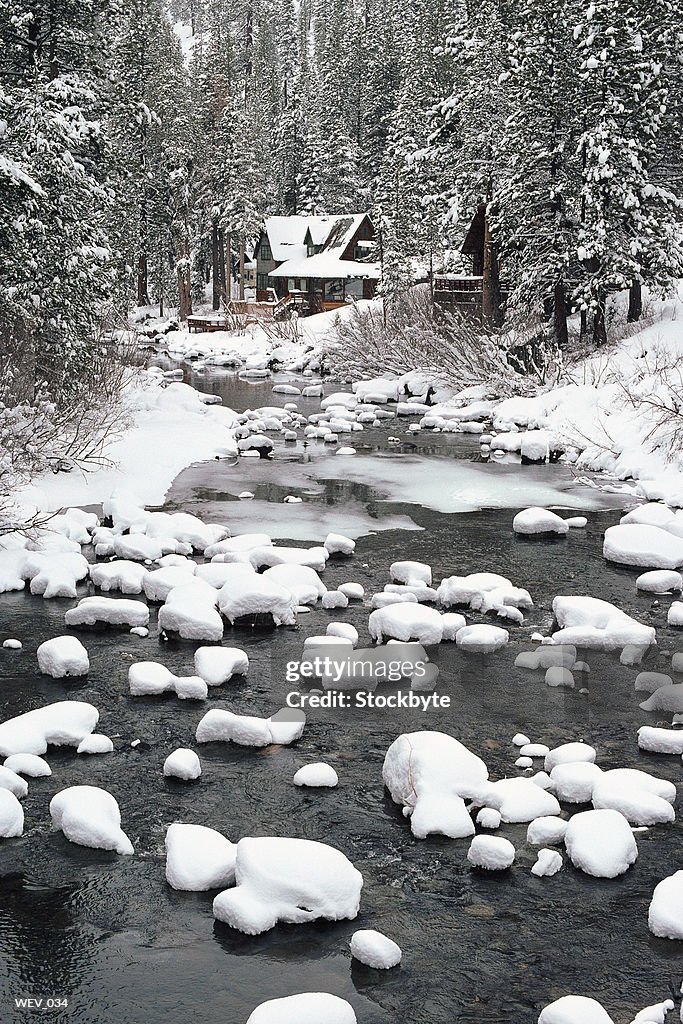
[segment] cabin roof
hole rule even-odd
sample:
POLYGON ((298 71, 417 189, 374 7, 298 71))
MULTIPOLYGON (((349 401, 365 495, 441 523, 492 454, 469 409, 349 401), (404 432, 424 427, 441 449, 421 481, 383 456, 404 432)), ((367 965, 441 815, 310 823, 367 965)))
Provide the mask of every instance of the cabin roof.
POLYGON ((306 256, 306 234, 310 232, 312 245, 322 246, 339 218, 326 216, 274 216, 265 219, 265 232, 268 238, 273 256, 276 261, 283 261, 293 258, 306 256))
MULTIPOLYGON (((321 234, 324 227, 326 232, 322 243, 316 241, 312 230, 311 237, 314 245, 322 245, 321 251, 308 257, 304 246, 298 251, 292 251, 286 261, 270 273, 269 277, 289 278, 345 279, 366 277, 376 279, 380 276, 378 264, 361 262, 341 258, 367 215, 366 213, 352 213, 333 217, 299 218, 303 220, 315 221, 315 230, 321 234)), ((291 218, 279 218, 286 220, 291 218)))

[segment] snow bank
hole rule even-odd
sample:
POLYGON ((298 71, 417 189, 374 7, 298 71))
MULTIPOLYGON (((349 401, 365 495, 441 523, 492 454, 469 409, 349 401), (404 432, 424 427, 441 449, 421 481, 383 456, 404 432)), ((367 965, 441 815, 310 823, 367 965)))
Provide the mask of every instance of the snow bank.
POLYGON ((113 850, 120 854, 132 855, 134 851, 131 842, 121 829, 121 817, 118 804, 114 797, 105 790, 90 786, 74 786, 63 790, 53 797, 50 803, 50 812, 54 829, 62 831, 68 840, 79 845, 100 849, 113 850))
POLYGON ((46 752, 48 744, 57 745, 77 746, 96 727, 99 716, 98 710, 90 704, 78 701, 63 701, 37 708, 0 724, 0 754, 6 756, 26 753, 39 755, 46 752))
POLYGON ((382 933, 373 929, 363 929, 355 932, 352 936, 349 945, 352 957, 367 966, 377 969, 390 969, 401 963, 402 955, 401 947, 382 933))
POLYGON ((37 650, 38 665, 41 673, 56 678, 87 675, 89 671, 89 659, 87 650, 77 638, 67 635, 53 638, 42 643, 37 650))
POLYGON ((478 797, 487 790, 488 770, 483 761, 453 737, 440 732, 424 731, 401 735, 390 746, 385 757, 382 774, 384 782, 394 802, 402 805, 404 816, 410 817, 411 829, 415 838, 425 838, 430 834, 437 833, 453 838, 463 838, 474 834, 474 825, 463 800, 478 797))
POLYGON ((213 912, 217 919, 247 934, 256 935, 268 930, 280 922, 298 924, 307 923, 322 918, 333 920, 354 919, 358 914, 363 877, 342 853, 329 845, 308 840, 273 837, 243 838, 237 845, 235 868, 235 888, 224 891, 214 899, 213 912))
POLYGON ((165 842, 166 850, 166 879, 173 889, 184 891, 203 891, 233 884, 235 875, 236 846, 216 830, 200 825, 180 823, 173 823, 167 830, 165 842))

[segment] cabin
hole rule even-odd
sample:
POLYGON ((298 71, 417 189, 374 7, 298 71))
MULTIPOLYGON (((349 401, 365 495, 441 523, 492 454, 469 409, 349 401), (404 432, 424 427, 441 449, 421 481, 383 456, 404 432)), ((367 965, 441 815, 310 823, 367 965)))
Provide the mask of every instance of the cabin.
POLYGON ((378 263, 372 259, 374 247, 374 229, 368 214, 356 213, 336 216, 309 216, 273 217, 266 219, 255 249, 257 302, 285 300, 304 314, 331 310, 355 299, 373 297, 380 272, 378 263))
POLYGON ((487 312, 484 307, 485 280, 488 282, 489 294, 494 293, 493 303, 494 313, 488 312, 488 319, 498 320, 500 307, 507 297, 507 286, 500 281, 500 264, 496 257, 494 247, 490 246, 490 259, 488 269, 486 265, 487 229, 486 206, 482 203, 477 209, 471 222, 461 248, 461 254, 470 265, 470 273, 442 275, 436 274, 434 278, 434 300, 441 306, 461 312, 471 312, 482 320, 487 312))

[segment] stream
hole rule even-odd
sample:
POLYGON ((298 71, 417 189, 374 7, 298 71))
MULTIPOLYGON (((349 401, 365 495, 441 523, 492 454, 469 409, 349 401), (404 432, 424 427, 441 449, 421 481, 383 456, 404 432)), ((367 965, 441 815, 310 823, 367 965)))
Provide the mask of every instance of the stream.
MULTIPOLYGON (((340 440, 357 448, 357 456, 342 459, 320 441, 291 444, 276 439, 273 459, 224 460, 193 465, 175 480, 164 507, 228 525, 233 533, 263 531, 282 541, 319 543, 331 530, 358 538, 353 559, 331 559, 322 577, 328 588, 353 579, 370 595, 384 587, 392 561, 408 558, 430 563, 435 578, 478 571, 499 572, 530 591, 535 603, 521 626, 510 626, 511 644, 492 656, 468 655, 446 642, 429 654, 440 668, 438 691, 452 696, 449 710, 312 710, 302 739, 290 747, 252 749, 217 743, 201 746, 202 780, 189 784, 163 778, 162 761, 176 746, 193 746, 194 728, 208 707, 167 697, 130 698, 126 675, 133 660, 160 660, 177 674, 190 674, 196 643, 160 640, 153 605, 149 638, 105 630, 79 634, 89 651, 91 670, 86 680, 56 680, 38 675, 35 652, 42 640, 65 632, 63 614, 74 601, 41 599, 24 592, 1 595, 0 639, 19 637, 24 650, 1 652, 2 720, 43 704, 69 698, 93 702, 100 710, 99 729, 114 739, 114 755, 83 758, 62 747, 47 751, 54 777, 30 780, 24 836, 0 843, 0 1020, 26 1020, 33 1012, 15 1008, 16 997, 64 997, 70 1005, 41 1015, 86 1024, 143 1024, 189 1019, 195 1024, 243 1024, 258 1002, 302 991, 329 991, 349 1000, 361 1024, 536 1024, 540 1008, 566 992, 592 996, 604 1003, 618 1024, 628 1024, 637 1010, 679 988, 683 964, 678 943, 652 937, 646 915, 654 885, 681 865, 681 822, 638 833, 639 860, 618 880, 593 879, 570 865, 551 879, 530 875, 538 849, 526 845, 526 825, 503 825, 499 831, 517 847, 516 863, 507 873, 472 872, 466 858, 469 840, 417 839, 383 788, 381 771, 385 750, 400 733, 429 728, 449 732, 486 760, 492 778, 518 774, 511 737, 520 730, 551 747, 576 738, 595 744, 601 767, 639 767, 679 784, 681 759, 638 752, 636 730, 642 724, 668 724, 639 709, 633 679, 642 668, 668 672, 677 636, 665 623, 669 598, 636 592, 636 572, 604 562, 601 535, 635 499, 623 485, 557 465, 523 466, 511 459, 482 461, 476 436, 407 432, 408 420, 391 420, 340 440), (235 841, 244 835, 288 835, 328 842, 345 852, 366 879, 357 920, 278 927, 252 938, 213 921, 211 893, 175 892, 164 881, 164 836, 173 820, 209 825, 235 841), (549 631, 556 594, 587 594, 608 600, 657 630, 658 643, 640 667, 622 667, 617 654, 582 652, 591 667, 582 692, 546 687, 542 673, 513 668, 534 630, 549 631), (126 857, 73 845, 50 827, 49 801, 58 789, 77 784, 102 785, 116 797, 136 856, 126 857), (514 512, 533 503, 583 511, 589 525, 553 541, 517 537, 510 526, 514 512), (398 941, 404 954, 400 968, 377 972, 350 959, 348 940, 357 928, 377 928, 398 941), (290 782, 298 766, 318 759, 329 762, 340 775, 336 790, 299 789, 290 782), (290 494, 304 498, 300 505, 282 502, 290 494)), ((285 663, 300 656, 303 640, 336 619, 352 623, 367 640, 368 607, 357 601, 341 612, 316 607, 293 628, 226 627, 225 643, 248 651, 249 674, 210 691, 208 705, 268 716, 286 701, 285 663)), ((273 380, 253 385, 226 371, 195 373, 187 366, 185 379, 238 411, 294 401, 305 415, 319 411, 319 402, 272 393, 273 380)))

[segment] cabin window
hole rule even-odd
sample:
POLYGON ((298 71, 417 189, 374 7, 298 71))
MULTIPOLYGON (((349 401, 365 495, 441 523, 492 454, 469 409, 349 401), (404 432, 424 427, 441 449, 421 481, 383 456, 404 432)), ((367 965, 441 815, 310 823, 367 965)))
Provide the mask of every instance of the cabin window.
POLYGON ((267 274, 257 274, 257 289, 260 291, 266 291, 269 287, 269 280, 267 274))
POLYGON ((264 237, 261 242, 259 249, 259 259, 266 261, 272 261, 273 257, 271 247, 268 239, 264 237))

